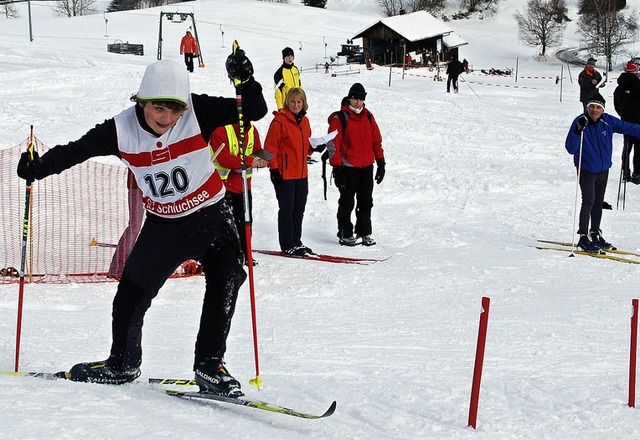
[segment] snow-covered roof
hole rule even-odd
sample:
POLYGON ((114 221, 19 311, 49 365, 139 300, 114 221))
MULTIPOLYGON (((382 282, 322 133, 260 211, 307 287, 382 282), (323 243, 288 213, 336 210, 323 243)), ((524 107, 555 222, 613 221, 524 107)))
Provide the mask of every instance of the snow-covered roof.
POLYGON ((455 38, 450 38, 452 45, 445 43, 448 47, 455 47, 467 44, 462 38, 454 34, 454 31, 448 25, 425 11, 419 11, 408 14, 400 15, 385 18, 369 26, 365 29, 357 33, 354 38, 359 38, 368 30, 380 23, 389 28, 410 42, 418 41, 442 35, 449 36, 455 35, 455 38))

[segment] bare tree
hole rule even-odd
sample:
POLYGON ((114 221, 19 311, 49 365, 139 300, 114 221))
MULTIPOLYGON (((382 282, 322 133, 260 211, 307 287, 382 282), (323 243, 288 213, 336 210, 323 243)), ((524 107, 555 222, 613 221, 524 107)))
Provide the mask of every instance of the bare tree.
POLYGON ((590 12, 583 12, 579 20, 580 31, 585 38, 585 42, 594 53, 604 55, 607 61, 608 71, 613 70, 612 62, 613 56, 621 50, 622 46, 631 41, 638 31, 638 21, 632 13, 626 14, 618 9, 620 0, 583 0, 582 10, 590 12))
POLYGON ((405 0, 376 0, 381 9, 383 13, 390 17, 392 16, 399 15, 401 10, 405 9, 409 1, 405 0))
POLYGON ((460 0, 460 6, 465 13, 484 12, 491 14, 497 12, 497 6, 500 0, 460 0))
POLYGON ((562 42, 563 32, 566 25, 557 22, 557 10, 554 9, 553 0, 529 0, 524 15, 518 12, 514 16, 519 28, 519 38, 526 44, 530 46, 541 46, 541 55, 545 56, 547 47, 558 45, 562 42))
POLYGON ((414 0, 411 2, 410 9, 413 11, 418 11, 423 10, 428 12, 432 14, 436 14, 444 9, 445 0, 414 0))
POLYGON ((53 10, 60 15, 70 17, 88 15, 91 13, 95 12, 91 7, 95 2, 95 0, 57 0, 54 6, 53 10))
POLYGON ((8 4, 3 4, 0 9, 0 13, 6 17, 4 18, 15 18, 19 17, 19 13, 17 9, 13 4, 7 3, 8 4))

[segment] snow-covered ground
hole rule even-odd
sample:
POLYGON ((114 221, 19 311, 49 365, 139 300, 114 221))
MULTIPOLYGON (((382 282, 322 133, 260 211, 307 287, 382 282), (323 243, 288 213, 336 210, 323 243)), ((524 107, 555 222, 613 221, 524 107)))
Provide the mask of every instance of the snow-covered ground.
MULTIPOLYGON (((638 297, 640 266, 533 249, 538 238, 572 241, 576 178, 571 158, 563 148, 570 121, 581 111, 575 80, 580 67, 534 61, 537 50, 519 44, 512 15, 526 0, 509 0, 498 17, 448 22, 469 44, 460 50, 475 68, 518 68, 518 78, 489 77, 477 72, 463 76, 459 94, 448 94, 429 70, 393 71, 380 67, 337 78, 307 69, 319 63, 339 50, 339 44, 380 18, 372 0, 332 0, 327 10, 251 0, 210 0, 162 8, 195 13, 206 67, 192 74, 193 92, 235 96, 223 67, 233 39, 237 39, 252 61, 272 110, 272 78, 284 46, 293 47, 310 103, 309 115, 315 135, 327 132, 326 118, 355 81, 367 88, 367 104, 381 126, 387 163, 386 180, 375 188, 373 217, 375 248, 342 248, 335 239, 337 192, 331 185, 327 202, 323 200, 320 164, 312 165, 303 240, 318 252, 362 257, 391 257, 388 261, 368 266, 334 265, 258 255, 255 273, 262 391, 247 384, 255 376, 248 283, 243 287, 228 344, 227 364, 249 396, 309 411, 322 411, 335 398, 338 411, 327 420, 311 421, 221 405, 202 405, 171 399, 144 382, 118 387, 0 376, 0 439, 154 438, 305 439, 627 439, 640 437, 639 412, 627 406, 631 300, 638 297), (477 431, 466 427, 481 302, 483 296, 492 298, 477 431), (564 74, 563 95, 554 78, 564 74)), ((0 39, 0 149, 21 143, 33 123, 37 137, 49 146, 75 139, 96 124, 130 106, 129 96, 136 92, 145 67, 156 59, 159 8, 109 14, 75 18, 54 18, 48 2, 32 2, 34 42, 30 42, 25 7, 19 20, 2 20, 0 39), (144 57, 107 53, 106 45, 118 40, 145 45, 144 57)), ((115 283, 91 285, 30 285, 26 286, 20 370, 59 371, 79 362, 106 358, 110 344, 110 313, 115 283)), ((143 377, 191 377, 192 356, 204 281, 196 277, 168 281, 147 315, 144 330, 143 377)), ((267 173, 254 173, 254 248, 277 249, 276 200, 267 173)), ((604 211, 603 235, 624 249, 639 251, 640 189, 630 186, 625 210, 604 211)), ((0 370, 13 370, 18 286, 0 284, 0 370)), ((187 25, 164 23, 163 58, 182 62, 177 47, 187 25)), ((622 138, 617 137, 607 201, 616 207, 622 138)), ((575 19, 567 30, 564 47, 577 47, 575 19)), ((271 118, 270 114, 256 125, 264 136, 271 118)), ((602 89, 610 105, 615 82, 602 89)))

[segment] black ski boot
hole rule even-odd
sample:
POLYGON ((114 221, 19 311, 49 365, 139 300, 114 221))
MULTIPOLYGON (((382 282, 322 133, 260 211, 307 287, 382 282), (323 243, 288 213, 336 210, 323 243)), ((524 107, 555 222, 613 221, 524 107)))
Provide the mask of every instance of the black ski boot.
POLYGON ((201 392, 218 394, 231 397, 239 397, 244 395, 241 390, 241 385, 227 370, 221 358, 214 357, 203 360, 197 363, 195 369, 195 380, 199 387, 201 392))
POLYGON ((104 361, 100 361, 76 364, 71 369, 68 375, 68 379, 79 382, 88 382, 95 383, 119 385, 131 382, 140 376, 140 368, 126 368, 109 358, 104 361))

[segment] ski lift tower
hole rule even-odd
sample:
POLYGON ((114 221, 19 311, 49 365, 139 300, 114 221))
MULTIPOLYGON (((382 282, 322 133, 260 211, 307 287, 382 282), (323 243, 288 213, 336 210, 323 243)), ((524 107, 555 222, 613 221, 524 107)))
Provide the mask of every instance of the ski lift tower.
POLYGON ((168 12, 160 11, 159 33, 158 46, 157 60, 162 60, 162 46, 163 36, 162 29, 163 17, 166 17, 172 23, 182 23, 189 18, 191 19, 193 32, 198 48, 198 55, 199 67, 203 68, 205 66, 203 62, 202 54, 194 16, 194 13, 190 12, 168 12))

